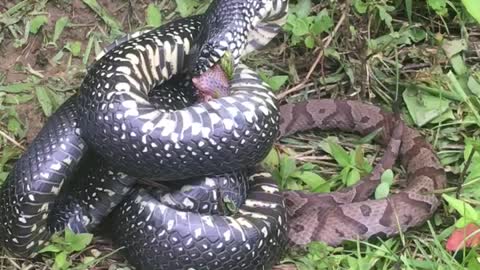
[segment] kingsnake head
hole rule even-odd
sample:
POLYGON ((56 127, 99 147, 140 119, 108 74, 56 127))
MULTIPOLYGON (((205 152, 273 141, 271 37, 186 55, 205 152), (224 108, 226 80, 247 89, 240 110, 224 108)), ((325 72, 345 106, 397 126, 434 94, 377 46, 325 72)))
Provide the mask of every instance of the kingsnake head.
POLYGON ((213 3, 206 12, 204 32, 202 44, 192 70, 194 75, 199 75, 203 73, 219 62, 227 51, 231 53, 234 65, 238 64, 241 56, 245 53, 246 48, 253 43, 259 44, 263 44, 272 39, 276 35, 265 35, 262 27, 274 23, 279 29, 284 22, 287 14, 288 4, 288 0, 218 0, 213 3))

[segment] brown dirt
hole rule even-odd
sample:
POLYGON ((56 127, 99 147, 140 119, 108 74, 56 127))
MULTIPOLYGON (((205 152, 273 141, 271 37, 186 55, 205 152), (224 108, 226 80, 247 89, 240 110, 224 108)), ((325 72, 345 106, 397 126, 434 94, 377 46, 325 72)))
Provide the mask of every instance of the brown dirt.
MULTIPOLYGON (((31 74, 24 69, 29 67, 43 75, 45 80, 49 78, 56 77, 68 82, 72 79, 68 77, 67 68, 68 57, 64 57, 59 65, 50 61, 64 45, 72 41, 82 41, 82 51, 87 45, 89 32, 93 30, 99 30, 105 34, 109 31, 94 12, 80 0, 73 0, 70 5, 60 1, 48 1, 46 8, 48 15, 48 22, 37 35, 30 35, 27 44, 19 48, 14 48, 14 41, 8 30, 4 28, 5 38, 0 47, 0 73, 5 74, 5 83, 23 82, 31 74), (57 42, 57 47, 51 45, 45 46, 46 34, 50 40, 54 30, 55 24, 58 19, 65 16, 69 18, 70 22, 75 27, 66 27, 57 42)), ((141 18, 146 4, 138 1, 133 1, 130 9, 127 1, 100 0, 99 3, 112 13, 124 26, 125 31, 129 32, 130 27, 136 27, 139 23, 139 19, 134 18, 141 18)), ((43 125, 45 118, 38 103, 17 104, 16 110, 20 118, 28 127, 26 138, 27 143, 32 141, 43 125)), ((4 3, 0 3, 0 14, 15 5, 16 1, 8 0, 4 3)), ((70 66, 83 66, 80 58, 73 58, 70 66)), ((94 60, 92 53, 90 61, 94 60)), ((79 84, 81 78, 77 78, 79 84)))

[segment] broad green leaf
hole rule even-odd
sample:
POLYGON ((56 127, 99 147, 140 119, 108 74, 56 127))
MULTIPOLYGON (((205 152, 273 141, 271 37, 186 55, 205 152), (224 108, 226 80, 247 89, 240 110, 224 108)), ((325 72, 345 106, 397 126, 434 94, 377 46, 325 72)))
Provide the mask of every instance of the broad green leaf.
POLYGON ((289 79, 288 75, 278 75, 270 77, 269 77, 266 75, 261 73, 260 76, 264 82, 268 84, 271 88, 272 91, 275 92, 279 90, 288 80, 289 79))
POLYGON ((450 110, 449 105, 450 102, 448 100, 426 94, 417 91, 412 87, 408 87, 403 93, 403 97, 406 104, 408 110, 412 118, 417 126, 421 127, 438 117, 444 113, 450 110))
POLYGON ((469 70, 464 60, 462 55, 458 54, 459 55, 456 55, 451 58, 450 57, 450 62, 454 70, 457 75, 462 75, 467 74, 469 70))
POLYGON ((280 158, 277 152, 273 147, 267 156, 262 162, 263 166, 267 167, 268 169, 272 170, 278 167, 280 162, 280 158))
POLYGON ((3 183, 6 179, 9 174, 8 172, 1 172, 0 170, 0 183, 3 183))
MULTIPOLYGON (((89 264, 93 263, 96 259, 95 257, 91 256, 87 256, 82 258, 82 263, 85 264, 89 265, 89 264)), ((84 268, 87 269, 89 268, 84 268)))
POLYGON ((447 40, 443 42, 442 48, 446 54, 448 58, 450 58, 462 52, 467 49, 467 45, 465 40, 461 39, 460 40, 456 39, 458 40, 453 40, 449 41, 447 40))
POLYGON ((41 253, 45 253, 50 252, 57 253, 62 251, 62 248, 56 245, 52 244, 49 245, 43 248, 38 252, 41 253))
POLYGON ((65 47, 70 51, 72 55, 76 57, 80 56, 81 52, 82 43, 79 41, 76 41, 72 42, 68 42, 65 47))
POLYGON ((291 13, 295 13, 298 17, 306 17, 310 14, 312 6, 311 0, 298 0, 296 5, 290 6, 290 9, 291 13))
POLYGON ((475 221, 469 218, 465 217, 461 217, 455 222, 454 226, 458 228, 463 228, 467 226, 467 225, 471 223, 475 223, 475 221))
POLYGON ((479 1, 477 0, 462 0, 462 2, 466 9, 475 20, 479 23, 480 23, 480 12, 479 1))
POLYGON ((469 204, 463 201, 446 194, 442 194, 442 197, 447 201, 449 205, 453 208, 462 216, 475 221, 478 222, 480 217, 478 212, 469 204))
POLYGON ((21 150, 16 147, 5 147, 3 150, 1 155, 0 156, 0 168, 4 167, 7 162, 12 159, 20 155, 21 154, 21 150))
POLYGON ((381 199, 385 198, 389 195, 390 189, 390 184, 386 183, 387 182, 383 182, 379 184, 375 190, 375 199, 381 199))
POLYGON ((386 183, 390 185, 394 184, 393 183, 394 175, 392 170, 390 169, 388 169, 384 171, 381 176, 381 181, 382 183, 386 183))
POLYGON ((292 32, 295 36, 303 36, 308 34, 309 32, 309 25, 308 21, 304 18, 297 18, 294 22, 292 32))
POLYGON ((470 76, 467 84, 470 91, 479 97, 480 97, 480 83, 472 76, 470 76))
POLYGON ((30 33, 34 34, 38 33, 39 29, 48 22, 48 17, 44 15, 40 15, 33 18, 30 23, 30 33))
POLYGON ((147 8, 146 11, 146 19, 147 25, 154 27, 158 27, 161 25, 162 21, 162 17, 160 11, 155 4, 151 3, 150 3, 147 8))
POLYGON ((290 176, 296 178, 297 178, 304 182, 306 184, 312 189, 317 187, 327 182, 326 181, 325 179, 324 179, 319 175, 313 172, 309 171, 296 171, 290 176))
POLYGON ((63 251, 59 253, 55 256, 54 270, 55 269, 64 270, 68 269, 68 268, 71 264, 67 259, 67 252, 63 251))
POLYGON ((357 183, 361 178, 360 172, 356 169, 354 168, 350 170, 346 179, 345 185, 346 184, 347 186, 351 186, 357 183))
POLYGON ((220 64, 221 68, 225 73, 228 79, 231 80, 233 79, 234 67, 235 67, 232 54, 228 51, 223 55, 223 56, 220 61, 220 64))
POLYGON ((393 18, 392 17, 387 11, 385 7, 386 6, 382 6, 378 5, 376 6, 379 12, 379 16, 385 23, 389 28, 392 28, 392 22, 393 18))
POLYGON ((354 2, 353 2, 355 10, 359 13, 362 14, 366 13, 367 9, 368 9, 368 5, 364 2, 361 0, 354 0, 354 2))
POLYGON ((52 37, 52 41, 55 45, 65 27, 68 25, 69 21, 68 17, 61 17, 56 21, 53 38, 52 37))
POLYGON ((176 10, 181 16, 182 17, 186 17, 192 15, 195 10, 199 5, 199 1, 197 0, 175 0, 177 6, 176 10))
POLYGON ((8 121, 7 128, 10 132, 12 132, 15 136, 19 136, 24 132, 20 123, 15 117, 10 117, 8 121))
POLYGON ((359 169, 363 172, 369 173, 372 171, 372 167, 365 158, 364 156, 364 152, 362 147, 358 146, 352 154, 353 156, 353 162, 355 167, 359 169))
POLYGON ((329 148, 330 148, 330 153, 332 156, 337 162, 339 164, 343 167, 351 166, 350 165, 350 157, 347 151, 344 150, 341 146, 334 142, 330 140, 327 140, 329 148))
POLYGON ((4 102, 4 103, 9 104, 20 104, 25 103, 33 99, 34 97, 33 95, 29 94, 19 94, 15 95, 9 95, 5 97, 4 102))
POLYGON ((306 37, 304 42, 306 47, 310 49, 314 48, 315 46, 315 41, 313 37, 312 36, 308 36, 306 37))
POLYGON ((444 15, 447 13, 447 7, 446 9, 447 1, 445 0, 427 0, 428 5, 439 15, 443 16, 444 15))
POLYGON ((311 30, 312 34, 318 35, 324 32, 330 31, 329 30, 334 24, 326 9, 324 9, 316 16, 314 21, 311 27, 311 30))
POLYGON ((53 111, 53 105, 52 101, 49 96, 48 91, 45 87, 39 86, 36 89, 36 95, 39 102, 41 106, 44 113, 47 117, 51 115, 53 111))
POLYGON ((27 92, 31 91, 34 85, 33 83, 12 83, 14 84, 9 84, 4 86, 0 86, 0 92, 13 93, 27 92))
POLYGON ((65 230, 65 240, 71 247, 73 251, 81 251, 87 247, 91 242, 93 238, 93 235, 88 233, 82 233, 76 234, 74 233, 70 230, 65 230))
POLYGON ((289 157, 290 156, 283 155, 280 160, 280 176, 283 181, 286 181, 290 176, 296 169, 296 165, 295 160, 289 157))
POLYGON ((450 61, 457 75, 464 74, 468 72, 468 69, 464 61, 463 57, 460 53, 467 49, 467 45, 465 40, 456 40, 448 41, 448 40, 443 43, 442 47, 450 61))

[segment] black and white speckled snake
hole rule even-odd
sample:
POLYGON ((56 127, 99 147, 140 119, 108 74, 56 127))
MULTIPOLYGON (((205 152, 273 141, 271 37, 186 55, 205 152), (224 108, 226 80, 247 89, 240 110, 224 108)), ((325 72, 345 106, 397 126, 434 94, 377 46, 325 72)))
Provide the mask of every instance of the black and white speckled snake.
POLYGON ((254 71, 238 63, 244 53, 263 47, 279 31, 286 17, 288 4, 286 0, 218 0, 213 3, 205 14, 174 21, 154 30, 129 36, 108 48, 89 69, 78 94, 64 103, 49 120, 10 173, 0 192, 0 237, 2 245, 10 252, 19 256, 33 256, 49 239, 53 233, 68 227, 77 232, 91 231, 109 214, 114 243, 124 247, 128 260, 139 269, 267 269, 277 262, 288 241, 301 245, 310 240, 322 240, 332 244, 357 237, 363 239, 380 234, 390 235, 425 221, 437 207, 438 202, 434 195, 421 193, 444 185, 444 174, 432 151, 416 132, 406 127, 394 117, 372 106, 361 103, 323 100, 279 108, 274 96, 254 71), (328 195, 314 195, 297 192, 281 193, 269 174, 256 171, 255 166, 268 154, 278 134, 285 135, 312 127, 367 133, 379 128, 384 128, 382 140, 388 145, 387 153, 368 179, 352 188, 328 195), (196 91, 183 76, 187 73, 196 76, 208 71, 227 51, 231 51, 236 67, 229 88, 230 95, 196 104, 196 91), (387 199, 364 203, 378 182, 381 172, 392 165, 398 153, 410 159, 405 165, 416 182, 404 192, 387 199), (168 193, 138 185, 138 181, 145 178, 165 182, 171 187, 188 183, 181 188, 168 193), (427 171, 407 163, 417 158, 429 159, 427 171), (291 230, 287 235, 287 212, 284 195, 287 195, 291 230), (399 222, 392 222, 392 215, 396 215, 399 222))

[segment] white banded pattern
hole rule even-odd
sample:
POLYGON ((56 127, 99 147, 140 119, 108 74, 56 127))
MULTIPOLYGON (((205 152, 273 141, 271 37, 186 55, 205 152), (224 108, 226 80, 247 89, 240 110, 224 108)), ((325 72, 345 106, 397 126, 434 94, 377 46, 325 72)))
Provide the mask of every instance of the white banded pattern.
POLYGON ((131 196, 136 199, 124 202, 114 214, 116 218, 114 234, 119 236, 119 242, 126 247, 128 257, 135 258, 136 266, 142 269, 169 269, 174 266, 168 259, 182 258, 181 263, 183 269, 202 269, 221 265, 225 269, 261 269, 258 267, 267 267, 276 261, 286 245, 286 214, 283 196, 278 192, 270 193, 263 190, 278 189, 270 175, 264 173, 252 175, 251 179, 253 183, 246 201, 256 202, 254 209, 249 203, 240 207, 240 211, 232 216, 204 215, 197 212, 182 212, 167 206, 158 201, 145 190, 140 190, 131 196), (148 242, 152 247, 158 247, 146 253, 142 251, 142 241, 148 242), (126 224, 138 224, 130 227, 126 224))

